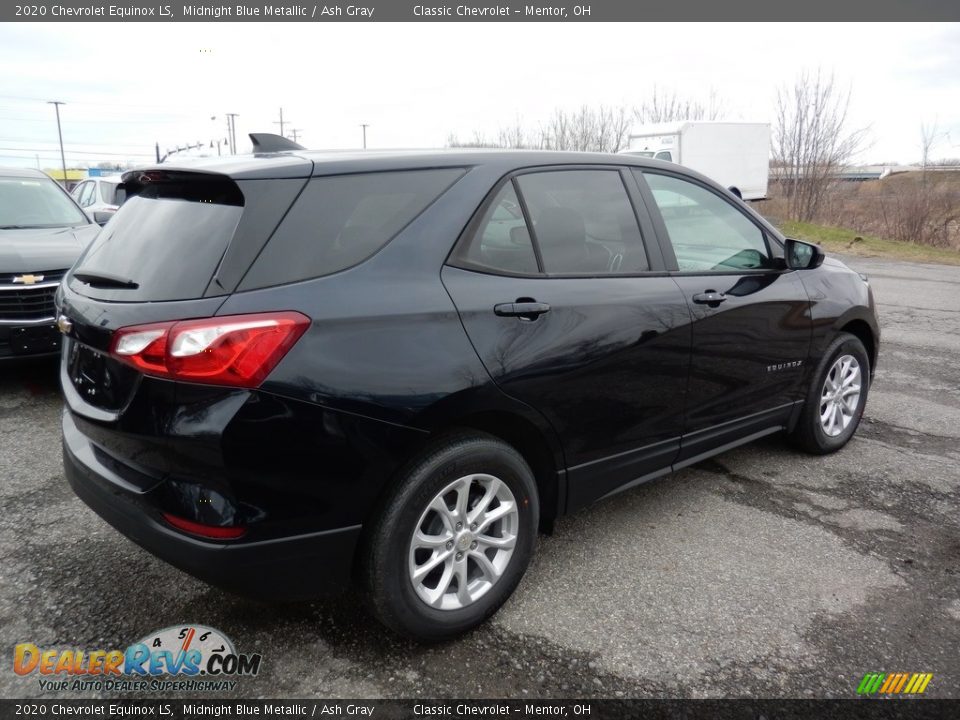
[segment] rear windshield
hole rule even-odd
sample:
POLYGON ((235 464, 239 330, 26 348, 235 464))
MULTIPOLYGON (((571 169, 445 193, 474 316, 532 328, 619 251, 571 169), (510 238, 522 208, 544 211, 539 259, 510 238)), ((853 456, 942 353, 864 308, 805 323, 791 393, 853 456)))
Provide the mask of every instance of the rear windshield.
POLYGON ((87 224, 87 218, 71 199, 52 180, 45 178, 11 177, 0 177, 0 229, 60 227, 87 224))
POLYGON ((465 173, 461 168, 385 172, 315 178, 311 180, 242 282, 239 290, 265 287, 323 276, 354 266, 377 252, 465 173))
POLYGON ((243 196, 232 181, 224 179, 147 184, 138 194, 127 200, 82 256, 72 274, 79 286, 77 290, 89 296, 137 301, 153 301, 190 299, 202 296, 237 228, 243 209, 243 196))

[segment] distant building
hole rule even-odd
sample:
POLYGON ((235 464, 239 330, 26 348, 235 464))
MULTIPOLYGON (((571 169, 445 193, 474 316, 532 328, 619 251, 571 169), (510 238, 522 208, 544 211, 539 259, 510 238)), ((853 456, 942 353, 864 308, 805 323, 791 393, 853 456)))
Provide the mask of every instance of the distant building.
MULTIPOLYGON (((65 186, 68 191, 72 190, 79 182, 87 178, 87 169, 68 168, 66 171, 66 181, 65 186)), ((64 182, 64 170, 59 169, 45 169, 44 172, 53 179, 62 183, 64 182)))

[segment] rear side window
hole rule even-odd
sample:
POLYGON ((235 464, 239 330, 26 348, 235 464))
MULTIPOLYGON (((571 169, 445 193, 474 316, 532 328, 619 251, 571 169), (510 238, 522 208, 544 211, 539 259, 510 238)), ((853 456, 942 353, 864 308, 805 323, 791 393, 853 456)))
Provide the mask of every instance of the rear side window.
POLYGON ((534 238, 539 248, 545 272, 549 274, 612 274, 642 272, 650 268, 634 211, 618 170, 566 170, 553 172, 540 172, 518 176, 517 182, 532 221, 534 238))
POLYGON ((305 280, 330 274, 352 267, 376 253, 464 174, 461 168, 371 173, 315 178, 311 180, 238 288, 245 290, 305 280))
POLYGON ((478 230, 458 255, 458 260, 469 266, 511 274, 538 274, 538 265, 528 229, 512 182, 507 182, 501 189, 479 223, 478 230))

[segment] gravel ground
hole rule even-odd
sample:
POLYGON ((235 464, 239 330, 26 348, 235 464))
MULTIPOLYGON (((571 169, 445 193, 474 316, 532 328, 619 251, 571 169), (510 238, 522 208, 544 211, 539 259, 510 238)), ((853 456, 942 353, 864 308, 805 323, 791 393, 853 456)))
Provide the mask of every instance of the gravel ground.
MULTIPOLYGON (((513 598, 491 622, 456 642, 426 648, 395 639, 368 618, 351 595, 329 602, 266 606, 228 595, 170 568, 116 533, 75 498, 62 477, 59 432, 60 401, 54 363, 0 369, 0 647, 7 658, 0 676, 0 697, 41 697, 36 677, 20 678, 8 669, 14 643, 87 649, 124 647, 155 629, 190 622, 216 627, 232 638, 240 652, 261 652, 265 661, 259 677, 242 680, 230 697, 852 697, 864 672, 934 672, 927 696, 960 698, 960 470, 960 314, 954 302, 960 281, 960 268, 849 258, 849 265, 871 276, 884 332, 878 373, 859 434, 841 453, 820 459, 796 453, 773 437, 623 494, 558 522, 554 535, 542 538, 533 566, 513 598)), ((45 694, 49 697, 93 697, 89 694, 45 694)))

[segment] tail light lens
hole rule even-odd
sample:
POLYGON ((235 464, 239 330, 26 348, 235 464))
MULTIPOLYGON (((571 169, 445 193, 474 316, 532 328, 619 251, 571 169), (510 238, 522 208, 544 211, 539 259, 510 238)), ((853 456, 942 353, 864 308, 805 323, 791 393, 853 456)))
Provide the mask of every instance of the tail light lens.
POLYGON ((253 388, 261 383, 302 335, 311 323, 306 316, 295 312, 276 312, 258 314, 229 316, 133 326, 117 330, 112 339, 111 356, 147 374, 182 381, 253 388))

